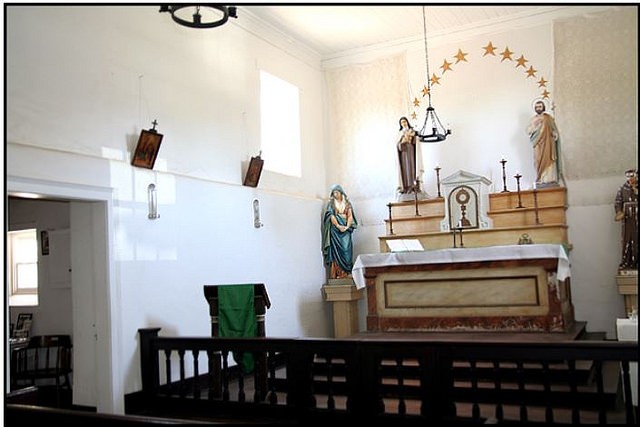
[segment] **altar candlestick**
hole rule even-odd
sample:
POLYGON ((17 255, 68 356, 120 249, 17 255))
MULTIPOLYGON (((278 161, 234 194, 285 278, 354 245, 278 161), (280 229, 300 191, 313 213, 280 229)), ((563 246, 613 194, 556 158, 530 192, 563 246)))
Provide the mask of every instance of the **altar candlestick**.
POLYGON ((536 225, 540 225, 539 216, 538 204, 537 193, 536 185, 534 182, 533 187, 534 206, 535 216, 535 223, 536 225))
POLYGON ((517 190, 518 200, 518 204, 517 208, 523 208, 524 206, 522 205, 521 198, 520 179, 523 176, 517 172, 516 171, 516 175, 514 175, 515 180, 516 178, 517 184, 517 190))
POLYGON ((391 235, 395 234, 393 233, 392 216, 392 206, 390 202, 387 206, 388 206, 389 218, 389 228, 390 226, 389 234, 391 235))
POLYGON ((503 157, 500 162, 502 165, 502 172, 503 188, 502 192, 509 192, 509 190, 507 190, 506 181, 506 176, 505 165, 507 162, 503 157))
POLYGON ((415 214, 416 216, 420 216, 419 212, 418 203, 418 190, 416 189, 420 188, 419 181, 416 181, 414 187, 414 194, 415 210, 415 214))
POLYGON ((438 198, 442 198, 441 194, 440 181, 440 175, 439 173, 441 169, 438 164, 434 169, 436 173, 437 183, 437 196, 438 198))

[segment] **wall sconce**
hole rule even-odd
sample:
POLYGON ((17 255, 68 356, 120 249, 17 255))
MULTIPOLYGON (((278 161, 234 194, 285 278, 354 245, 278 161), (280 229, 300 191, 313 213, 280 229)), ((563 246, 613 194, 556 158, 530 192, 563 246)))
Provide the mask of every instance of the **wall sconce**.
POLYGON ((260 215, 259 200, 254 198, 253 203, 253 208, 254 224, 254 228, 261 228, 263 225, 260 220, 260 215))
POLYGON ((148 187, 148 219, 156 219, 161 216, 157 213, 157 199, 156 188, 155 184, 151 183, 148 187))

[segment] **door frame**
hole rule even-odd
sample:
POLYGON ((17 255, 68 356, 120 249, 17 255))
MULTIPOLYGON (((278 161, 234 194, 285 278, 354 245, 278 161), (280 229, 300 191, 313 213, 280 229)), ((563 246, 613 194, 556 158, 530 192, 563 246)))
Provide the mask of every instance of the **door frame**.
MULTIPOLYGON (((91 239, 91 266, 80 264, 74 266, 73 277, 88 276, 92 277, 94 310, 95 318, 93 322, 73 316, 73 335, 94 337, 92 349, 95 355, 95 365, 90 375, 84 375, 80 372, 74 372, 74 404, 78 398, 86 405, 86 398, 95 399, 95 407, 98 413, 124 414, 124 380, 115 374, 120 372, 118 355, 121 349, 120 340, 115 334, 120 316, 114 308, 120 306, 114 272, 113 241, 113 188, 64 183, 11 176, 7 176, 6 187, 8 195, 24 196, 19 193, 27 193, 41 197, 56 198, 71 202, 71 209, 92 216, 77 227, 71 226, 71 239, 91 239), (86 396, 77 395, 76 389, 80 394, 83 390, 96 391, 93 398, 89 392, 86 396)), ((92 343, 79 343, 79 348, 74 344, 74 357, 82 357, 82 345, 92 345, 92 343)), ((78 311, 74 308, 74 314, 78 311)))

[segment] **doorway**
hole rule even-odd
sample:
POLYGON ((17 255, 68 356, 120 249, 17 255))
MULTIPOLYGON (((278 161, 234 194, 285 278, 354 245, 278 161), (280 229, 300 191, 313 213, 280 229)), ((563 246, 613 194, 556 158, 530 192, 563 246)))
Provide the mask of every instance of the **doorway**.
POLYGON ((123 384, 114 379, 114 355, 118 354, 112 334, 113 308, 113 283, 110 229, 111 218, 112 192, 110 188, 105 188, 12 177, 7 177, 7 195, 21 197, 28 196, 67 201, 70 205, 70 233, 72 269, 71 280, 72 285, 73 335, 73 361, 74 371, 73 404, 91 407, 102 413, 124 413, 123 384))

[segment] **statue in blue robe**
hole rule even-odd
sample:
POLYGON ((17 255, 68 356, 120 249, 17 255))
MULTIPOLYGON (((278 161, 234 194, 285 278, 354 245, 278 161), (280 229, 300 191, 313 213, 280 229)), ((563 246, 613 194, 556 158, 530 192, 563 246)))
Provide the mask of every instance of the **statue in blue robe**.
POLYGON ((358 223, 354 212, 353 207, 346 194, 340 185, 334 185, 331 189, 330 199, 325 210, 323 220, 323 253, 325 264, 329 270, 329 279, 335 279, 351 277, 351 273, 353 266, 353 248, 352 233, 357 227, 358 223))

